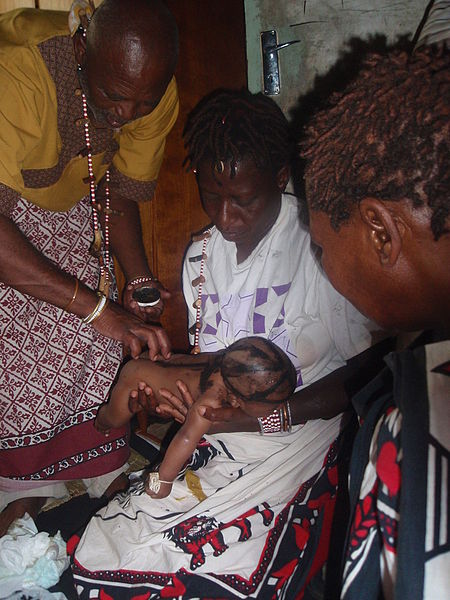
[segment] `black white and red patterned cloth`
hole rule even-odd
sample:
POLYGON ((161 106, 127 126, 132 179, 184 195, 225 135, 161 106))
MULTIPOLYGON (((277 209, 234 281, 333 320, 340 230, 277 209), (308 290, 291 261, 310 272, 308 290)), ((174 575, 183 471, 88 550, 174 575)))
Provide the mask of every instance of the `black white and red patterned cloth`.
POLYGON ((289 433, 265 435, 236 433, 211 435, 199 445, 185 474, 174 483, 171 495, 158 501, 146 495, 143 482, 138 480, 128 493, 115 498, 92 518, 75 552, 72 572, 80 599, 195 598, 268 598, 301 599, 307 583, 321 568, 327 556, 331 523, 335 504, 337 477, 337 443, 332 443, 340 418, 329 421, 311 421, 289 433))
POLYGON ((449 594, 450 555, 448 502, 450 433, 450 341, 445 341, 387 356, 388 367, 356 397, 354 403, 362 421, 353 450, 350 472, 350 489, 352 518, 347 543, 341 598, 348 600, 377 600, 381 598, 400 600, 444 600, 449 594))

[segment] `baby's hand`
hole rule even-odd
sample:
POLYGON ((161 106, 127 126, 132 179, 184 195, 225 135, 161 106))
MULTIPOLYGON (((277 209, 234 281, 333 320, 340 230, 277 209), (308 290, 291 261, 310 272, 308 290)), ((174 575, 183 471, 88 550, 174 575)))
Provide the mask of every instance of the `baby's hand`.
POLYGON ((152 389, 149 385, 142 381, 138 383, 137 389, 131 391, 129 396, 128 407, 131 413, 135 414, 143 409, 151 414, 155 414, 156 410, 156 400, 152 389))
POLYGON ((105 435, 105 437, 108 437, 110 433, 110 428, 105 425, 102 417, 102 413, 106 410, 108 404, 104 403, 98 409, 96 417, 94 422, 94 426, 96 430, 105 435))
POLYGON ((159 472, 152 472, 147 475, 145 486, 145 490, 148 495, 153 498, 164 498, 168 496, 171 492, 172 488, 172 482, 164 481, 159 478, 159 472))
POLYGON ((172 418, 180 423, 184 423, 187 414, 190 408, 194 403, 191 392, 186 384, 180 380, 175 381, 180 394, 180 398, 170 391, 164 388, 159 389, 160 394, 167 402, 161 401, 156 408, 156 412, 164 418, 172 418))

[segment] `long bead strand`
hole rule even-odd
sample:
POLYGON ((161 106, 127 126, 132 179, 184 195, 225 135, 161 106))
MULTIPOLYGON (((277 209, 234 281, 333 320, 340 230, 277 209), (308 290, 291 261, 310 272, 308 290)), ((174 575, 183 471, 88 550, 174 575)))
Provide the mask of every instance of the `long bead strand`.
POLYGON ((209 229, 206 233, 206 237, 203 241, 202 250, 202 255, 200 267, 200 271, 198 279, 199 282, 198 287, 198 296, 194 304, 196 311, 195 329, 194 336, 194 346, 191 354, 197 354, 201 352, 199 344, 199 337, 201 326, 202 293, 202 285, 205 280, 204 276, 204 272, 205 262, 207 258, 206 252, 206 248, 210 235, 209 229))
POLYGON ((106 173, 105 200, 104 241, 104 258, 102 255, 102 237, 99 225, 98 206, 96 198, 96 184, 93 169, 92 148, 90 139, 89 124, 86 96, 83 92, 81 96, 82 100, 85 138, 87 151, 87 156, 89 180, 89 191, 92 214, 94 236, 94 240, 91 249, 92 253, 99 259, 100 273, 99 291, 108 295, 110 279, 109 269, 110 259, 109 217, 110 211, 110 195, 109 188, 110 174, 108 169, 106 173))

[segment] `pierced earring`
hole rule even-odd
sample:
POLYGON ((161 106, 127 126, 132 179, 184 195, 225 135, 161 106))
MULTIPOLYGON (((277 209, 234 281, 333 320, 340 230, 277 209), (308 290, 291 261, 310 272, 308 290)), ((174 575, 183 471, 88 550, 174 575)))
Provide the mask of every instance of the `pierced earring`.
POLYGON ((77 66, 77 71, 80 72, 82 71, 82 67, 81 64, 78 63, 77 66))
POLYGON ((214 167, 217 172, 217 173, 221 174, 223 173, 225 168, 224 163, 222 160, 220 160, 215 163, 215 167, 214 167))

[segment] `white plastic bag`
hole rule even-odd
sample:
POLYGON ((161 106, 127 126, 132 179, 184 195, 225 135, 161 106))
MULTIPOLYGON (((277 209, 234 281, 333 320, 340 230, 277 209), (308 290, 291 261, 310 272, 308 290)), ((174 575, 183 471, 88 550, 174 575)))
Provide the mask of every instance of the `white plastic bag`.
POLYGON ((25 596, 27 591, 35 593, 40 587, 43 594, 49 594, 43 591, 57 584, 60 577, 69 564, 69 559, 66 552, 66 545, 59 532, 52 538, 47 532, 38 532, 35 523, 29 515, 25 513, 25 516, 14 521, 9 528, 7 534, 0 538, 0 598, 7 598, 16 592, 23 591, 25 596))

